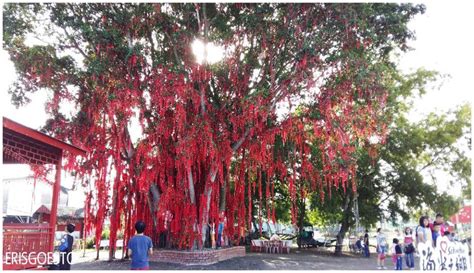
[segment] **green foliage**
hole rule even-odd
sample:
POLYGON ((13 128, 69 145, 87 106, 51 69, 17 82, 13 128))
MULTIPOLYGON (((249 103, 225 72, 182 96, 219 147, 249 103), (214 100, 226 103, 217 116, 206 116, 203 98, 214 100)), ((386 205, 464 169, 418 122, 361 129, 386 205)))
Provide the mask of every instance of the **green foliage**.
MULTIPOLYGON (((458 210, 461 201, 437 188, 437 170, 443 170, 454 178, 451 184, 462 184, 464 191, 464 198, 470 198, 470 187, 471 162, 469 157, 465 153, 471 148, 470 125, 471 113, 469 105, 463 105, 456 109, 444 114, 430 114, 420 122, 412 123, 408 121, 406 114, 410 108, 410 98, 417 94, 421 95, 425 93, 425 84, 437 78, 437 73, 424 70, 419 70, 413 74, 404 76, 392 70, 392 81, 386 83, 390 88, 391 99, 387 104, 387 117, 393 120, 389 127, 389 133, 386 143, 380 146, 379 156, 376 161, 372 160, 365 149, 358 150, 358 164, 357 179, 358 183, 357 198, 361 225, 369 227, 374 225, 380 220, 387 217, 394 222, 399 216, 405 221, 414 216, 418 216, 422 213, 432 213, 440 212, 446 215, 451 215, 458 210)), ((344 198, 348 193, 339 192, 329 200, 321 201, 318 193, 313 194, 310 219, 324 225, 339 223, 343 220, 344 198)), ((349 225, 355 224, 355 217, 351 207, 347 211, 351 216, 349 225)))
MULTIPOLYGON (((426 206, 437 212, 442 212, 446 215, 450 215, 458 209, 460 202, 437 188, 437 170, 444 169, 457 178, 458 182, 466 186, 470 184, 470 178, 464 175, 471 172, 467 163, 471 160, 455 145, 466 137, 465 130, 470 126, 466 116, 458 113, 466 111, 464 106, 455 111, 454 119, 448 120, 445 115, 437 115, 431 114, 425 119, 417 123, 410 123, 403 117, 399 118, 391 129, 387 142, 380 150, 380 157, 377 164, 379 168, 371 183, 377 190, 371 196, 389 202, 387 211, 391 219, 401 216, 405 221, 411 216, 409 211, 419 209, 426 206), (460 166, 458 162, 465 162, 464 166, 460 166), (427 180, 427 174, 432 178, 427 180)), ((364 204, 366 199, 360 199, 359 204, 364 204)), ((364 190, 359 187, 359 191, 364 190)))
POLYGON ((342 209, 341 205, 342 201, 340 194, 327 198, 323 202, 317 194, 313 194, 311 197, 311 203, 310 210, 308 213, 309 217, 309 221, 313 224, 319 226, 328 226, 339 223, 342 217, 342 209))
MULTIPOLYGON (((117 94, 106 91, 121 89, 116 80, 130 77, 127 64, 136 56, 152 61, 153 69, 169 67, 171 71, 187 74, 182 63, 195 63, 189 45, 194 38, 204 35, 198 29, 195 4, 146 4, 54 3, 42 5, 10 4, 4 6, 4 48, 10 53, 20 78, 9 91, 16 105, 27 104, 29 93, 45 88, 64 98, 69 84, 80 90, 76 100, 82 103, 78 113, 72 119, 72 123, 87 130, 91 118, 82 110, 103 100, 109 103, 117 100, 117 94), (40 12, 49 16, 47 29, 54 30, 57 36, 54 46, 37 46, 29 47, 24 44, 24 36, 43 24, 36 15, 40 12), (105 49, 113 52, 114 59, 110 54, 101 54, 105 49), (74 59, 71 51, 81 57, 74 59)), ((399 75, 389 57, 395 49, 408 50, 407 41, 413 37, 413 32, 408 29, 407 22, 425 9, 423 5, 382 3, 348 4, 285 4, 275 3, 215 4, 204 5, 201 13, 206 15, 210 35, 206 38, 218 44, 228 45, 229 41, 239 41, 241 57, 237 73, 238 82, 243 81, 244 70, 259 72, 268 70, 269 60, 275 65, 274 80, 265 72, 259 80, 251 80, 241 95, 241 100, 267 99, 272 86, 288 86, 294 67, 287 64, 307 57, 317 57, 319 66, 307 70, 305 77, 310 78, 315 72, 324 73, 332 68, 324 65, 340 62, 347 65, 347 72, 324 81, 329 87, 349 78, 359 83, 372 76, 390 91, 384 118, 389 124, 396 114, 408 108, 401 100, 418 88, 422 94, 425 81, 435 77, 435 73, 421 70, 409 76, 399 75), (301 9, 311 9, 314 18, 320 18, 317 29, 308 26, 301 45, 297 33, 304 24, 305 17, 293 16, 294 20, 286 25, 288 13, 298 14, 301 9), (266 49, 263 44, 267 40, 277 44, 283 42, 263 62, 258 56, 266 49), (349 33, 365 46, 356 47, 347 44, 349 33), (248 30, 243 36, 241 30, 248 30)), ((426 140, 405 121, 399 120, 399 125, 407 127, 413 139, 412 143, 396 140, 405 137, 404 131, 394 133, 394 142, 381 156, 394 168, 390 173, 382 172, 382 160, 374 166, 361 144, 358 160, 359 204, 363 224, 373 224, 381 214, 382 191, 389 189, 386 184, 408 196, 412 196, 421 200, 421 196, 410 193, 408 185, 422 185, 421 179, 411 167, 420 159, 399 154, 397 145, 407 145, 403 152, 424 150, 418 146, 426 140)), ((345 216, 342 204, 351 199, 350 192, 339 189, 333 192, 332 198, 326 197, 322 202, 317 195, 310 196, 312 211, 309 218, 310 222, 327 224, 339 222, 345 216)), ((290 222, 289 209, 291 205, 285 181, 275 181, 277 219, 290 222)), ((234 109, 236 94, 213 89, 208 91, 206 101, 220 109, 234 109)), ((276 140, 275 148, 281 160, 286 163, 298 157, 292 152, 294 143, 276 140)), ((321 154, 325 152, 316 140, 312 148, 313 164, 319 171, 322 167, 321 154)), ((228 63, 220 63, 210 68, 221 81, 230 73, 228 63)), ((399 214, 404 212, 397 206, 399 199, 389 205, 390 210, 399 214)), ((298 91, 307 87, 303 80, 290 85, 298 91)), ((367 105, 368 101, 356 97, 354 108, 367 105)), ((144 109, 148 118, 161 119, 153 110, 144 109)), ((467 162, 457 161, 456 168, 464 170, 467 162)), ((60 113, 55 112, 52 121, 62 121, 60 113)), ((306 200, 300 200, 299 209, 306 209, 306 200)), ((151 91, 151 86, 139 86, 143 92, 151 91)), ((320 118, 322 114, 316 111, 310 115, 320 118)), ((310 181, 298 181, 297 188, 310 181)), ((371 90, 372 86, 362 85, 363 89, 371 90)), ((241 109, 236 109, 234 115, 241 115, 241 109)), ((302 216, 301 223, 309 220, 302 216)), ((256 201, 252 210, 255 216, 256 201)), ((143 76, 147 77, 148 71, 143 71, 143 76)), ((108 237, 108 233, 103 233, 102 237, 108 237)), ((449 133, 457 133, 453 128, 449 133)), ((259 198, 255 193, 252 198, 259 198)))
POLYGON ((88 238, 86 241, 86 249, 92 249, 94 247, 95 243, 95 239, 93 238, 88 238))
POLYGON ((276 217, 280 222, 285 223, 287 224, 291 222, 291 216, 290 212, 291 204, 289 196, 288 190, 284 185, 283 183, 277 183, 275 186, 275 195, 273 198, 275 201, 275 211, 276 217))
POLYGON ((111 229, 107 228, 102 231, 101 240, 108 240, 110 235, 110 230, 111 229))
MULTIPOLYGON (((57 39, 54 43, 57 52, 48 55, 45 65, 58 64, 58 54, 71 55, 71 49, 82 56, 83 63, 75 65, 76 70, 66 69, 69 65, 62 65, 68 72, 64 77, 69 78, 76 85, 83 85, 79 79, 102 74, 126 62, 132 54, 149 57, 154 65, 168 66, 177 71, 182 71, 181 63, 187 62, 191 57, 188 46, 193 39, 199 36, 195 5, 191 3, 181 4, 123 4, 83 3, 78 5, 70 3, 52 3, 48 4, 6 4, 3 11, 4 33, 4 48, 12 54, 19 54, 22 59, 28 49, 24 47, 24 38, 27 33, 43 28, 54 34, 57 39), (113 48, 118 60, 110 60, 97 53, 98 45, 106 45, 113 48), (129 39, 130 34, 144 39, 136 39, 130 48, 129 39)), ((287 79, 292 69, 284 64, 293 58, 300 59, 304 56, 318 56, 329 62, 343 58, 353 58, 352 53, 360 57, 368 52, 384 59, 395 49, 407 50, 407 41, 413 37, 413 32, 408 29, 407 22, 417 14, 423 13, 425 9, 424 5, 371 3, 363 4, 285 4, 281 3, 239 4, 210 3, 202 7, 208 21, 208 38, 218 44, 224 44, 233 37, 238 29, 250 29, 267 34, 253 37, 245 36, 249 44, 242 48, 243 64, 256 69, 265 68, 258 60, 263 39, 272 37, 274 41, 285 40, 283 46, 274 54, 275 62, 279 67, 276 77, 279 84, 287 79), (322 26, 318 30, 309 33, 302 47, 294 38, 297 31, 293 24, 302 23, 305 18, 299 18, 290 25, 285 25, 285 19, 288 13, 310 8, 314 9, 314 17, 321 17, 322 26), (367 42, 366 49, 346 50, 344 42, 348 26, 354 26, 353 31, 363 41, 367 42)), ((25 82, 10 90, 13 98, 20 105, 28 102, 28 92, 36 92, 34 85, 25 82)), ((258 87, 268 91, 270 79, 266 78, 258 87)), ((225 64, 216 64, 211 68, 227 73, 225 64)), ((371 72, 361 70, 358 76, 363 77, 371 72)), ((16 68, 20 73, 26 69, 16 68)), ((38 61, 44 59, 38 55, 38 61)), ((57 85, 48 87, 57 89, 57 85)))
POLYGON ((3 47, 13 44, 17 44, 23 42, 25 35, 29 32, 33 30, 34 24, 34 15, 41 11, 40 5, 36 4, 24 4, 20 5, 12 3, 5 3, 3 6, 3 47))

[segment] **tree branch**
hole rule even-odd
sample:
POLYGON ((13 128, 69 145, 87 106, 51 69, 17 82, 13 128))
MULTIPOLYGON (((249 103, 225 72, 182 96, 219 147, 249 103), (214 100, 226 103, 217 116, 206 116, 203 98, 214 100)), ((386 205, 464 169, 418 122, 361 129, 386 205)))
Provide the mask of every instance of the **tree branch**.
POLYGON ((188 179, 190 195, 191 204, 195 204, 196 203, 195 198, 195 192, 193 178, 191 170, 191 168, 189 168, 188 171, 188 179))
POLYGON ((171 45, 170 47, 172 48, 176 62, 176 63, 178 66, 182 66, 181 62, 180 61, 179 57, 177 53, 176 48, 173 44, 173 40, 170 35, 169 35, 167 31, 166 31, 162 33, 166 34, 165 35, 169 40, 171 45))
POLYGON ((232 144, 232 149, 234 152, 238 150, 245 140, 249 134, 250 132, 250 128, 247 128, 244 134, 236 143, 232 144))
POLYGON ((444 150, 450 145, 445 145, 431 157, 432 159, 420 169, 419 168, 418 172, 422 172, 425 169, 435 164, 437 160, 441 157, 439 157, 441 154, 448 153, 444 150))
POLYGON ((73 44, 75 49, 77 49, 84 58, 90 61, 91 61, 90 57, 85 54, 85 53, 80 47, 76 40, 71 36, 70 36, 65 27, 63 27, 63 29, 67 37, 73 44))

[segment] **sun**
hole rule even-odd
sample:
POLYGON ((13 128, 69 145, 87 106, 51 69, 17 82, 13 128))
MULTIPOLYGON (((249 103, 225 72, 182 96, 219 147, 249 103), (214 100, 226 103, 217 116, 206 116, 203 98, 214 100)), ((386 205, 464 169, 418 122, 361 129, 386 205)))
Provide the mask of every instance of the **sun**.
POLYGON ((213 64, 218 62, 222 60, 224 56, 224 50, 222 47, 218 46, 211 42, 207 43, 205 43, 199 39, 195 39, 191 45, 192 49, 193 52, 196 57, 196 59, 197 63, 201 64, 205 63, 209 64, 213 64))

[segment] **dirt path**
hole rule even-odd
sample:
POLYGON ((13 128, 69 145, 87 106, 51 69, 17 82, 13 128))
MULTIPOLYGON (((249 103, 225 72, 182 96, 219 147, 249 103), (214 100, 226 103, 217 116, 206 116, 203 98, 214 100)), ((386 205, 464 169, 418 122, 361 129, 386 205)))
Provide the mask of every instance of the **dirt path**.
MULTIPOLYGON (((348 254, 341 257, 334 257, 330 251, 315 249, 308 249, 302 250, 292 249, 292 253, 288 254, 277 254, 247 253, 246 257, 234 258, 211 265, 183 265, 170 263, 150 262, 150 270, 377 270, 376 265, 376 259, 374 254, 370 258, 366 258, 359 255, 352 255, 348 254)), ((117 260, 112 262, 102 261, 81 261, 75 260, 79 262, 72 266, 72 270, 128 270, 130 265, 130 261, 117 260)), ((394 270, 389 256, 386 262, 387 269, 394 270)), ((408 270, 405 265, 404 263, 404 270, 408 270)), ((100 257, 106 257, 105 253, 100 257)), ((418 259, 416 263, 418 266, 418 259)))

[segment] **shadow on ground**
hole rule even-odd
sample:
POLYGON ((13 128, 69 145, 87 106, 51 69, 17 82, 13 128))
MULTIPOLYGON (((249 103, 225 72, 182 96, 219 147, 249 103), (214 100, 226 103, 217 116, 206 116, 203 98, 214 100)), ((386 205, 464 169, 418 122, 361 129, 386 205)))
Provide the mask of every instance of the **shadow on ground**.
MULTIPOLYGON (((336 257, 330 251, 319 249, 306 249, 302 250, 292 249, 291 254, 279 254, 249 253, 244 257, 240 257, 231 259, 210 265, 183 265, 171 263, 150 262, 150 270, 376 270, 376 261, 375 254, 368 258, 357 255, 346 254, 340 257, 336 257)), ((130 265, 130 261, 116 260, 112 262, 104 261, 96 261, 80 262, 72 266, 72 270, 128 270, 130 265)), ((386 265, 388 269, 394 269, 390 257, 386 261, 386 265)))

